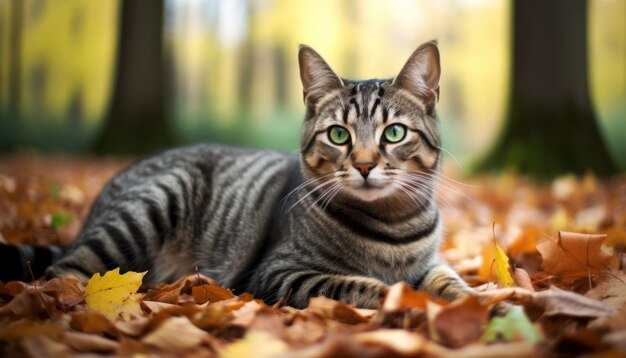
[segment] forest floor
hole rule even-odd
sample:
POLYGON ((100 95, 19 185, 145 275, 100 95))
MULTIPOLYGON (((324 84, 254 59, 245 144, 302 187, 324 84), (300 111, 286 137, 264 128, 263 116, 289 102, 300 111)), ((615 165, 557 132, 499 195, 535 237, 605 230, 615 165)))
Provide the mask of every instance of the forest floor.
MULTIPOLYGON (((389 289, 378 310, 359 309, 322 297, 312 299, 304 311, 280 304, 269 306, 246 293, 220 288, 212 279, 195 274, 168 285, 161 283, 141 286, 141 274, 111 272, 102 278, 96 277, 85 287, 72 279, 29 282, 0 282, 0 355, 40 357, 95 354, 114 355, 261 357, 334 357, 443 356, 464 357, 487 356, 577 356, 618 357, 626 354, 626 176, 601 181, 590 174, 583 177, 567 176, 539 185, 513 173, 467 179, 450 179, 456 175, 448 172, 440 181, 439 198, 445 225, 445 240, 440 253, 479 292, 477 296, 451 303, 438 300, 399 283, 389 289), (504 317, 492 316, 490 308, 502 299, 515 304, 504 317)), ((94 158, 46 157, 22 155, 0 157, 0 243, 67 244, 74 238, 89 207, 107 180, 130 161, 94 158)))

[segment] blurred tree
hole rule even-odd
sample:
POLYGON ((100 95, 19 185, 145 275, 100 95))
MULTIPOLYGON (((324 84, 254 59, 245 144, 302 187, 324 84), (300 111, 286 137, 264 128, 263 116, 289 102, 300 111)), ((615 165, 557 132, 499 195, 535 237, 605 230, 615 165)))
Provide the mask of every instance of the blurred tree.
POLYGON ((512 22, 513 26, 512 86, 509 100, 507 117, 502 133, 494 148, 477 166, 477 170, 481 171, 511 167, 537 178, 547 178, 566 173, 582 173, 589 169, 600 175, 609 175, 616 172, 617 168, 606 147, 595 118, 589 95, 587 52, 587 0, 525 0, 513 2, 512 22))
POLYGON ((111 106, 99 139, 95 141, 94 151, 101 153, 124 154, 141 153, 175 144, 174 133, 169 118, 169 101, 165 76, 165 61, 163 45, 163 32, 164 2, 155 0, 127 0, 122 2, 117 66, 114 89, 111 106))

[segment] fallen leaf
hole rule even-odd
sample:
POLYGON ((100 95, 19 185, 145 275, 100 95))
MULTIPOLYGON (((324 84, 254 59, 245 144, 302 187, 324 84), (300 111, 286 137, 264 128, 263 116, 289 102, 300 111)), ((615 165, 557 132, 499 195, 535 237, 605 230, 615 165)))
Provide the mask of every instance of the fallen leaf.
POLYGON ((514 286, 514 282, 509 271, 509 258, 501 247, 496 243, 494 237, 495 253, 495 259, 494 268, 499 288, 502 288, 514 286))
POLYGON ((63 330, 63 327, 49 322, 36 322, 23 319, 0 328, 0 340, 7 341, 14 341, 30 337, 45 336, 54 340, 58 340, 63 330))
POLYGON ((103 315, 97 311, 89 310, 87 311, 75 312, 71 314, 70 326, 74 329, 81 332, 95 334, 109 333, 111 334, 117 332, 115 326, 103 315))
POLYGON ((520 235, 509 245, 508 250, 511 255, 519 254, 524 253, 533 253, 536 251, 536 247, 537 243, 542 237, 546 236, 546 231, 539 227, 535 226, 531 226, 523 229, 520 235))
POLYGON ((559 231, 557 240, 555 241, 551 238, 543 240, 538 243, 537 248, 543 259, 542 268, 551 273, 567 277, 584 277, 592 273, 596 273, 606 268, 612 258, 611 254, 605 251, 601 247, 606 235, 595 235, 565 232, 559 231))
POLYGON ((489 309, 481 304, 478 296, 469 296, 442 308, 436 315, 433 321, 434 327, 441 343, 448 347, 455 348, 461 347, 479 339, 488 321, 489 309))
POLYGON ((552 285, 548 290, 533 293, 533 303, 544 308, 544 314, 548 316, 563 315, 573 317, 589 317, 594 318, 614 314, 615 310, 603 303, 572 292, 563 290, 552 285))
POLYGON ((413 291, 408 284, 404 282, 400 282, 391 286, 385 296, 382 307, 382 311, 389 313, 401 311, 409 308, 426 309, 426 303, 429 299, 428 294, 422 291, 413 291))
POLYGON ((515 282, 518 287, 524 288, 530 291, 535 291, 534 286, 533 288, 532 282, 528 273, 528 272, 521 268, 516 268, 514 272, 514 276, 515 282))
POLYGON ((73 349, 79 352, 88 352, 111 353, 116 351, 120 347, 119 342, 109 339, 93 334, 89 334, 77 332, 65 332, 63 335, 63 340, 73 349))
POLYGON ((242 307, 237 310, 233 311, 233 320, 229 323, 236 325, 247 328, 251 325, 257 314, 262 307, 255 301, 250 301, 245 303, 242 307))
POLYGON ((196 303, 201 304, 207 302, 215 302, 233 298, 234 294, 229 290, 223 287, 217 285, 209 284, 204 284, 200 286, 196 286, 192 287, 192 295, 196 303))
POLYGON ((254 331, 245 335, 244 338, 228 346, 218 354, 223 358, 235 358, 246 357, 269 358, 278 356, 289 351, 288 345, 284 342, 265 332, 254 331))
POLYGON ((535 342, 525 341, 520 342, 492 343, 487 345, 483 344, 473 344, 457 350, 451 351, 445 356, 453 358, 482 358, 523 357, 533 358, 542 356, 535 342))
POLYGON ((155 301, 150 301, 144 300, 140 303, 145 306, 150 312, 155 313, 161 312, 161 311, 175 307, 180 307, 177 305, 155 301))
POLYGON ((146 272, 140 273, 136 273, 130 271, 122 275, 119 274, 120 268, 109 271, 102 276, 98 273, 94 274, 88 283, 85 289, 85 301, 89 307, 103 314, 108 318, 113 320, 120 316, 124 319, 129 319, 131 315, 141 315, 141 309, 138 301, 142 296, 135 293, 142 283, 142 279, 146 272))
POLYGON ((153 331, 144 337, 141 341, 165 351, 176 355, 185 353, 202 344, 206 337, 208 337, 208 333, 198 328, 191 323, 188 318, 184 316, 178 317, 171 317, 167 319, 158 327, 153 331))
POLYGON ((84 288, 78 279, 70 277, 66 278, 54 278, 48 281, 41 287, 41 291, 54 298, 58 303, 62 309, 66 310, 78 304, 84 300, 84 288))
POLYGON ((318 297, 314 297, 310 299, 309 304, 306 310, 309 312, 314 313, 326 318, 332 319, 345 324, 356 324, 368 322, 369 320, 357 313, 353 308, 342 302, 330 299, 323 296, 318 297))
POLYGON ((46 336, 37 336, 33 337, 24 338, 20 343, 20 344, 27 357, 37 358, 60 357, 66 357, 70 356, 70 351, 67 346, 56 341, 46 336))
POLYGON ((504 317, 494 317, 489 324, 481 338, 482 342, 494 342, 503 341, 507 342, 516 341, 527 341, 537 343, 543 341, 543 336, 532 324, 527 317, 522 307, 518 306, 513 306, 504 317))
POLYGON ((403 330, 397 329, 380 329, 376 331, 359 333, 354 336, 354 343, 373 347, 380 346, 387 347, 397 354, 404 356, 416 356, 422 354, 436 356, 443 356, 447 353, 446 349, 430 342, 420 335, 403 330))

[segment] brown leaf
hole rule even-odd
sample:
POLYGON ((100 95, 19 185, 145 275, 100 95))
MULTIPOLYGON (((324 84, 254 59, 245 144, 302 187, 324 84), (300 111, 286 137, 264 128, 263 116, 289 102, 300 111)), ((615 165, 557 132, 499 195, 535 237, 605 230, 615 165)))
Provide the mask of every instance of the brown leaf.
POLYGON ((602 316, 589 323, 588 327, 592 329, 604 329, 608 328, 614 330, 626 329, 626 274, 622 273, 617 273, 607 281, 603 282, 593 289, 587 292, 585 296, 598 300, 617 311, 617 313, 613 315, 602 316))
POLYGON ((441 343, 449 347, 456 348, 464 346, 480 338, 488 321, 489 311, 487 307, 481 304, 478 296, 469 296, 440 309, 434 318, 433 324, 441 343))
POLYGON ((533 293, 533 303, 543 308, 545 315, 550 316, 561 315, 573 317, 589 317, 593 318, 615 314, 615 310, 603 303, 569 291, 565 291, 552 285, 548 290, 533 293))
POLYGON ((216 281, 200 274, 193 274, 182 278, 172 284, 164 285, 148 292, 145 297, 146 300, 163 302, 168 303, 175 304, 179 303, 180 296, 184 294, 190 294, 193 287, 209 283, 207 284, 214 285, 216 281))
POLYGON ((56 341, 46 336, 36 336, 23 339, 20 344, 22 348, 28 357, 37 358, 62 357, 66 357, 70 356, 70 352, 67 346, 56 341))
POLYGON ((404 356, 428 355, 437 356, 443 356, 447 353, 446 349, 426 340, 425 338, 417 334, 408 332, 404 330, 379 329, 375 331, 356 334, 354 338, 355 343, 373 347, 380 346, 387 347, 397 354, 404 356))
POLYGON ((233 311, 233 319, 230 323, 234 325, 245 327, 250 327, 260 309, 263 307, 255 301, 249 301, 244 304, 240 309, 233 311))
POLYGON ((559 231, 558 239, 555 242, 552 238, 541 241, 537 244, 537 249, 543 258, 542 268, 549 272, 566 277, 583 277, 592 273, 596 273, 606 268, 612 258, 611 254, 605 251, 601 247, 606 235, 595 235, 565 232, 559 231))
POLYGON ((114 352, 119 349, 120 345, 118 342, 93 334, 89 334, 77 332, 65 332, 63 335, 63 340, 73 349, 79 352, 92 352, 107 353, 114 352))
POLYGON ((410 308, 425 309, 427 300, 436 301, 438 300, 430 298, 428 294, 422 291, 415 291, 410 288, 408 284, 404 282, 399 282, 390 287, 386 295, 382 306, 382 310, 389 313, 401 311, 410 308))
POLYGON ((141 302, 141 305, 151 312, 153 313, 157 313, 164 310, 176 307, 180 307, 179 306, 172 304, 162 302, 154 301, 149 301, 145 300, 141 302))
POLYGON ((103 315, 96 311, 88 310, 86 311, 75 312, 71 314, 70 326, 74 329, 81 332, 93 334, 99 334, 106 333, 113 334, 117 332, 117 330, 113 324, 103 315))
POLYGON ((151 345, 171 354, 182 354, 200 345, 208 337, 208 333, 198 328, 191 323, 187 317, 182 316, 180 317, 172 317, 166 320, 156 329, 141 340, 144 343, 151 345))
POLYGON ((41 287, 41 291, 47 294, 55 299, 62 309, 66 310, 74 306, 83 301, 84 288, 81 283, 77 279, 69 277, 70 278, 53 278, 52 280, 48 281, 41 287))
POLYGON ((5 314, 12 314, 21 317, 35 317, 41 314, 47 314, 53 311, 55 303, 53 298, 36 290, 25 289, 14 297, 6 306, 0 308, 0 315, 5 314))
POLYGON ((235 297, 233 293, 229 290, 223 287, 215 285, 208 284, 204 284, 200 286, 195 286, 191 288, 193 297, 197 304, 203 304, 207 302, 215 302, 224 300, 229 299, 235 297))
POLYGON ((339 322, 351 325, 368 322, 368 319, 362 316, 351 307, 344 303, 327 298, 323 296, 310 298, 309 305, 306 310, 309 312, 317 314, 323 317, 335 320, 339 322))
POLYGON ((516 268, 514 274, 514 279, 517 286, 526 289, 530 291, 535 291, 534 287, 533 287, 531 279, 527 271, 521 268, 516 268))
POLYGON ((63 329, 61 326, 48 322, 36 322, 29 320, 23 319, 21 320, 10 324, 4 327, 0 328, 0 340, 7 341, 14 341, 29 337, 44 336, 48 337, 54 340, 58 340, 63 329))

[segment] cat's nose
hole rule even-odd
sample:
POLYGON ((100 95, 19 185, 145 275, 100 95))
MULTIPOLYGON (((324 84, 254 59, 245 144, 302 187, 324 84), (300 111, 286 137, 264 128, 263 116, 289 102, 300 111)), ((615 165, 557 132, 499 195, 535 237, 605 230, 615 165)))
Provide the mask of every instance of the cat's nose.
POLYGON ((370 172, 376 165, 376 163, 372 162, 356 162, 352 164, 360 173, 363 177, 365 179, 367 178, 370 172))

